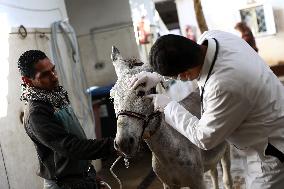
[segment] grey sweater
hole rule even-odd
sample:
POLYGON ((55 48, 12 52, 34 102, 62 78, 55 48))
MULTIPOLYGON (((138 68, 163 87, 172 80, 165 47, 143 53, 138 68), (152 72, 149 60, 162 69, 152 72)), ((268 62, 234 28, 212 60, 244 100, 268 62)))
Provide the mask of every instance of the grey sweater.
POLYGON ((24 125, 26 132, 35 145, 39 161, 39 168, 38 175, 46 179, 59 181, 67 178, 84 177, 90 165, 90 160, 101 158, 106 158, 110 153, 114 152, 113 145, 113 138, 107 138, 99 140, 87 139, 83 130, 71 107, 67 107, 57 110, 56 110, 48 103, 41 101, 29 101, 27 107, 25 114, 24 125))

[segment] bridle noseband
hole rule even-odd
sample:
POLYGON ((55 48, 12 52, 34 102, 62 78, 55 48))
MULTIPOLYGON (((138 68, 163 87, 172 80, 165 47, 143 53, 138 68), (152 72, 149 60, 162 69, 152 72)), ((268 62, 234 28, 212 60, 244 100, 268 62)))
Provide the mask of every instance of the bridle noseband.
POLYGON ((130 111, 124 110, 120 111, 119 111, 117 115, 117 120, 118 118, 118 117, 124 115, 126 116, 135 118, 143 121, 143 130, 141 135, 141 139, 143 137, 145 129, 146 129, 148 125, 150 120, 161 115, 161 112, 158 111, 154 112, 149 115, 145 115, 138 113, 130 111))

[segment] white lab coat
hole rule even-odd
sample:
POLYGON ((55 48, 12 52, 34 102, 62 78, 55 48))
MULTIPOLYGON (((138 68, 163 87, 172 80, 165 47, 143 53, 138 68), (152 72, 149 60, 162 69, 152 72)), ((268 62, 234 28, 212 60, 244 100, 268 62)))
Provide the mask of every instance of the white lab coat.
POLYGON ((206 39, 208 42, 208 47, 204 63, 198 81, 200 91, 204 84, 216 50, 216 42, 211 38, 215 38, 219 44, 219 50, 215 64, 211 75, 205 86, 204 99, 203 98, 204 112, 200 120, 184 109, 181 105, 174 101, 169 103, 164 110, 166 122, 190 140, 194 144, 203 149, 211 149, 225 140, 236 147, 240 153, 246 157, 247 183, 247 188, 252 189, 284 189, 284 165, 277 158, 265 155, 265 150, 267 146, 268 142, 284 153, 284 88, 278 79, 266 64, 250 46, 246 42, 235 35, 220 31, 210 31, 203 34, 199 42, 201 45, 206 39))

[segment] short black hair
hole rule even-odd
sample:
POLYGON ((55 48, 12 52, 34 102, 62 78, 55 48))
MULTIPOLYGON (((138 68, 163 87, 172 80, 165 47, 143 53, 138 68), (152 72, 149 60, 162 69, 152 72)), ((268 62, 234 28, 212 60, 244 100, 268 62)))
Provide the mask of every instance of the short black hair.
POLYGON ((149 60, 150 64, 153 68, 158 73, 165 76, 176 76, 181 73, 200 64, 199 58, 201 55, 201 50, 199 45, 195 42, 189 39, 182 36, 170 34, 162 36, 155 42, 150 51, 149 60))
POLYGON ((43 52, 39 50, 28 50, 22 54, 18 60, 18 68, 22 76, 24 76, 30 78, 34 78, 35 76, 34 65, 40 60, 47 58, 46 54, 43 52))

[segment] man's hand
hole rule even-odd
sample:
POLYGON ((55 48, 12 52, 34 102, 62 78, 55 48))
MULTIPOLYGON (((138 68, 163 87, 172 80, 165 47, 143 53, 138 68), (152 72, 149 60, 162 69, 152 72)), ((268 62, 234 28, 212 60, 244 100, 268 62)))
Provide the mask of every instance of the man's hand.
POLYGON ((169 104, 168 103, 172 101, 170 97, 166 95, 162 94, 150 94, 152 95, 148 95, 145 97, 153 99, 152 100, 152 102, 154 106, 154 110, 157 111, 163 112, 165 107, 169 104))
POLYGON ((146 92, 148 91, 157 85, 162 80, 162 76, 157 73, 153 72, 147 72, 143 71, 133 76, 131 79, 130 87, 134 89, 136 89, 139 85, 143 86, 143 91, 146 92))

